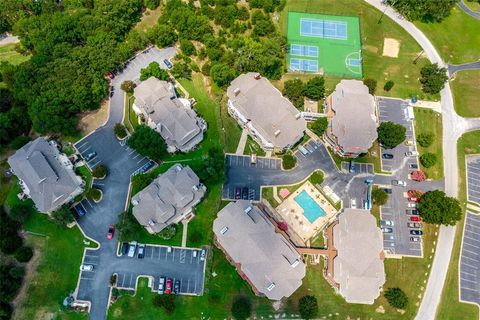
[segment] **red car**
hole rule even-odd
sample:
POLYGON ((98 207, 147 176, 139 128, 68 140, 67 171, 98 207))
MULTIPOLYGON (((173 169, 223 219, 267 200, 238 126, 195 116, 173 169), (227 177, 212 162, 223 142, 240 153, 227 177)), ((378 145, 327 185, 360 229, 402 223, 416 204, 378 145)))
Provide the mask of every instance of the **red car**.
POLYGON ((418 190, 412 189, 410 190, 408 190, 407 193, 408 197, 417 197, 417 198, 421 196, 424 193, 418 190))
POLYGON ((114 225, 113 227, 112 225, 108 227, 107 238, 108 239, 110 240, 113 239, 113 238, 115 231, 114 225))
POLYGON ((421 219, 419 216, 411 216, 410 219, 410 221, 418 222, 422 220, 421 219))
POLYGON ((168 278, 166 282, 165 293, 166 294, 171 294, 172 292, 172 279, 170 278, 168 278))
POLYGON ((418 198, 414 197, 410 197, 409 196, 408 201, 417 203, 421 200, 418 198))

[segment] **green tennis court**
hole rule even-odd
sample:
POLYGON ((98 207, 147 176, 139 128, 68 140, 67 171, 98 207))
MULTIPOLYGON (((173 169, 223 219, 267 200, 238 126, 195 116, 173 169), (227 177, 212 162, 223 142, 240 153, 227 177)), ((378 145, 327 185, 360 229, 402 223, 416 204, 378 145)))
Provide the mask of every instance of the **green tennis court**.
POLYGON ((287 35, 288 42, 287 59, 287 64, 290 71, 295 72, 320 73, 330 75, 358 78, 363 77, 362 68, 361 46, 360 35, 359 17, 336 16, 319 14, 314 14, 295 12, 288 12, 287 35))

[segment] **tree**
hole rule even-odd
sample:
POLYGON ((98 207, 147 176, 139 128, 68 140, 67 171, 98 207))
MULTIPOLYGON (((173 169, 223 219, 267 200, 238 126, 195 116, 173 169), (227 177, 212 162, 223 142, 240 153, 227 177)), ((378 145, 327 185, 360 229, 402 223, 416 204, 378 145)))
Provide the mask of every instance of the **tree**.
POLYGON ((304 85, 302 81, 300 79, 296 78, 297 79, 289 80, 285 81, 284 86, 283 95, 285 95, 292 103, 296 108, 302 108, 304 104, 304 85))
POLYGON ((175 295, 155 295, 153 302, 154 306, 160 308, 164 308, 164 309, 167 314, 171 314, 174 312, 175 308, 175 295))
POLYGON ((387 122, 382 122, 377 129, 378 136, 378 140, 382 145, 383 147, 387 148, 393 148, 395 147, 404 141, 406 137, 405 132, 406 134, 406 129, 404 126, 389 121, 387 122))
POLYGON ((429 191, 421 196, 418 206, 418 210, 422 217, 423 221, 429 223, 447 225, 454 225, 462 218, 462 211, 459 203, 457 199, 447 196, 443 191, 437 190, 429 191))
POLYGON ((55 211, 52 212, 50 216, 54 223, 58 225, 66 225, 74 221, 74 217, 72 212, 70 208, 66 205, 63 205, 63 206, 55 211))
POLYGON ((26 202, 20 202, 14 205, 13 205, 9 212, 9 215, 12 219, 21 223, 25 222, 30 216, 33 212, 34 210, 31 204, 26 202))
POLYGON ((328 126, 328 119, 325 117, 321 117, 312 122, 310 128, 314 133, 320 137, 323 135, 328 126))
POLYGON ((224 154, 222 150, 216 147, 208 149, 207 154, 202 155, 202 166, 199 171, 199 176, 202 181, 208 181, 213 183, 218 182, 223 180, 225 173, 225 167, 224 154))
POLYGON ((377 85, 377 81, 375 79, 367 78, 363 80, 363 83, 368 87, 370 95, 374 95, 376 90, 377 85))
POLYGON ((159 5, 160 4, 160 0, 144 0, 144 3, 147 8, 151 10, 155 10, 159 5))
POLYGON ((2 262, 0 265, 0 302, 7 303, 13 300, 17 293, 21 285, 24 274, 24 270, 22 267, 16 266, 12 264, 6 264, 2 262))
POLYGON ((234 69, 233 69, 227 65, 222 63, 218 63, 213 65, 210 70, 210 75, 213 81, 220 87, 225 87, 229 85, 231 81, 235 78, 236 74, 234 69))
POLYGON ((23 239, 18 235, 18 231, 21 227, 19 223, 8 216, 3 210, 2 206, 0 206, 0 250, 5 254, 11 254, 23 246, 23 239))
POLYGON ((167 47, 171 46, 177 41, 178 37, 174 30, 170 27, 171 26, 161 24, 157 24, 156 26, 152 28, 153 30, 152 32, 154 36, 154 40, 153 41, 160 47, 167 47))
POLYGON ((30 261, 33 256, 33 251, 31 247, 26 246, 19 248, 14 255, 16 260, 21 263, 25 263, 30 261))
POLYGON ((408 298, 404 292, 399 288, 395 288, 389 288, 385 291, 384 295, 387 300, 392 307, 399 309, 405 309, 408 304, 408 298))
POLYGON ((304 95, 308 98, 317 101, 323 98, 325 94, 325 90, 324 85, 325 81, 323 77, 315 76, 307 81, 307 82, 304 89, 304 95))
POLYGON ((147 67, 140 70, 140 81, 144 81, 153 76, 154 77, 160 80, 164 80, 165 81, 169 79, 169 76, 167 71, 163 69, 161 69, 159 63, 155 61, 150 63, 147 67))
POLYGON ((427 148, 433 143, 435 135, 433 133, 429 132, 425 132, 418 135, 417 136, 417 141, 421 147, 426 148, 427 148))
POLYGON ((445 68, 439 68, 437 63, 431 64, 433 63, 429 63, 423 67, 420 72, 421 75, 420 82, 422 85, 422 89, 425 93, 436 94, 440 92, 443 89, 448 78, 445 68))
POLYGON ((246 319, 250 317, 252 311, 252 307, 251 302, 248 297, 241 295, 235 297, 232 303, 231 309, 232 315, 236 320, 242 320, 246 319))
POLYGON ((372 192, 372 197, 373 203, 374 203, 379 206, 385 205, 387 203, 388 199, 388 195, 384 190, 379 188, 375 188, 372 192))
POLYGON ((440 22, 445 18, 450 15, 450 11, 457 1, 455 0, 437 0, 433 1, 429 0, 389 0, 390 4, 394 3, 394 6, 399 12, 410 20, 419 20, 423 22, 440 22))
POLYGON ((389 80, 385 83, 384 87, 384 91, 385 91, 389 92, 393 87, 394 86, 394 82, 390 80, 389 80))
POLYGON ((101 164, 96 166, 95 166, 92 172, 93 177, 100 179, 102 179, 106 177, 108 173, 108 170, 106 166, 101 164))
MULTIPOLYGON (((135 89, 136 85, 133 81, 129 80, 125 80, 127 81, 122 82, 121 87, 121 89, 127 93, 133 93, 134 89, 135 89)), ((143 68, 142 70, 144 70, 143 68)))
POLYGON ((4 302, 0 302, 0 320, 10 320, 13 313, 13 309, 11 305, 8 303, 4 302))
POLYGON ((196 49, 195 47, 191 41, 186 39, 181 39, 180 42, 180 48, 183 54, 187 55, 188 56, 196 55, 196 49))
POLYGON ((318 305, 316 297, 311 295, 308 295, 301 297, 298 304, 299 312, 302 318, 304 319, 308 319, 315 318, 318 313, 318 305))
POLYGON ((423 167, 428 168, 434 166, 437 161, 437 157, 435 154, 431 153, 425 153, 420 156, 420 161, 423 167))
POLYGON ((282 160, 283 169, 287 170, 295 167, 297 160, 297 158, 291 154, 290 153, 286 153, 288 154, 283 155, 282 160))
POLYGON ((116 123, 114 127, 114 132, 117 138, 122 139, 123 139, 127 136, 127 132, 125 127, 124 125, 120 123, 116 123))
POLYGON ((139 125, 136 129, 130 138, 129 138, 127 143, 129 147, 135 150, 140 154, 154 160, 159 161, 167 154, 165 142, 157 132, 149 127, 144 125, 139 125))
POLYGON ((86 194, 86 196, 87 198, 96 202, 98 202, 100 201, 102 197, 102 193, 99 189, 95 188, 90 188, 86 194))
POLYGON ((142 228, 131 212, 125 211, 119 215, 118 223, 114 226, 119 234, 121 241, 127 241, 134 240, 141 231, 142 233, 142 228))
POLYGON ((189 79, 190 80, 192 76, 192 71, 188 64, 184 62, 175 63, 172 69, 172 73, 175 78, 185 79, 189 79))

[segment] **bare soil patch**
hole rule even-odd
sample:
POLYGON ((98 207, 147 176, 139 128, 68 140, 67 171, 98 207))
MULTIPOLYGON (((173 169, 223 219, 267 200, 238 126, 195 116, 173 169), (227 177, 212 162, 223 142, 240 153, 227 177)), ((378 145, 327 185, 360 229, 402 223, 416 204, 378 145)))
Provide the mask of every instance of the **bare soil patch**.
POLYGON ((399 53, 400 45, 400 41, 397 40, 392 38, 384 38, 383 56, 391 57, 393 58, 397 58, 399 53))

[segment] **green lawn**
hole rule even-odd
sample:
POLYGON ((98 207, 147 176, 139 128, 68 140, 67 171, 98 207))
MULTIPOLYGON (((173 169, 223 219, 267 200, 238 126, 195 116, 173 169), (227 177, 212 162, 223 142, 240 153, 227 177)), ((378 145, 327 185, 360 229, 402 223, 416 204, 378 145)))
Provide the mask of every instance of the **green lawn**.
POLYGON ((53 224, 45 214, 36 213, 24 224, 24 229, 33 234, 27 234, 27 243, 40 252, 39 263, 32 280, 28 285, 26 296, 22 304, 17 309, 17 319, 43 319, 47 318, 64 319, 88 319, 87 314, 83 314, 65 311, 61 306, 63 299, 76 288, 79 272, 79 268, 85 246, 82 241, 85 239, 77 227, 70 229, 53 224))
POLYGON ((160 5, 154 10, 146 9, 143 14, 141 20, 134 28, 140 31, 146 31, 157 23, 162 11, 161 5, 160 5))
POLYGON ((20 54, 16 50, 15 52, 15 48, 16 44, 8 44, 6 45, 0 46, 0 63, 2 62, 6 62, 10 63, 14 65, 17 65, 28 60, 31 57, 20 54))
POLYGON ((248 136, 243 155, 248 155, 255 154, 258 156, 265 156, 266 153, 265 152, 260 146, 257 142, 255 142, 251 136, 248 136))
POLYGON ((444 174, 443 165, 442 138, 443 137, 442 130, 442 118, 440 114, 429 109, 418 108, 414 108, 414 112, 415 118, 414 122, 415 128, 415 135, 417 136, 422 133, 433 133, 435 136, 434 141, 430 147, 424 148, 417 143, 417 147, 420 154, 421 155, 427 152, 435 154, 437 157, 437 162, 433 167, 427 168, 421 166, 422 171, 426 172, 427 178, 436 180, 443 178, 444 174))
MULTIPOLYGON (((478 306, 460 302, 459 299, 458 283, 459 269, 458 270, 464 222, 464 218, 457 225, 454 247, 452 252, 452 256, 443 291, 440 305, 437 314, 437 319, 479 319, 479 310, 478 306)), ((469 154, 480 154, 480 131, 474 131, 463 135, 458 141, 457 148, 458 152, 459 180, 459 191, 458 198, 464 210, 466 206, 466 183, 465 156, 469 154)))
POLYGON ((335 153, 331 148, 327 148, 329 153, 332 157, 334 162, 339 170, 341 170, 341 162, 349 162, 350 160, 354 161, 358 163, 369 163, 373 164, 375 173, 384 173, 381 169, 380 149, 379 146, 378 141, 375 141, 367 154, 360 155, 359 157, 353 158, 348 158, 342 157, 335 153))
POLYGON ((454 78, 450 82, 453 93, 454 102, 456 111, 460 116, 467 117, 480 117, 480 106, 479 102, 480 82, 480 70, 467 70, 465 71, 457 72, 454 78))
POLYGON ((427 62, 427 58, 420 58, 415 65, 413 61, 421 51, 420 47, 412 37, 398 25, 387 17, 383 18, 381 24, 377 23, 382 13, 362 0, 290 0, 287 4, 280 17, 279 25, 281 33, 286 34, 287 16, 288 11, 298 11, 312 13, 321 13, 338 15, 360 16, 361 37, 363 44, 363 63, 364 77, 376 79, 378 83, 376 94, 403 98, 407 98, 415 95, 423 99, 439 100, 439 95, 430 96, 423 93, 417 79, 422 66, 427 62), (384 38, 393 38, 400 41, 400 49, 398 58, 383 57, 383 50, 384 38), (396 83, 390 92, 384 92, 383 87, 387 80, 391 80, 396 83))
POLYGON ((88 192, 89 188, 90 189, 92 181, 92 174, 90 170, 88 169, 86 165, 83 165, 83 166, 76 168, 77 175, 78 174, 79 174, 85 182, 85 189, 84 193, 88 192))
POLYGON ((478 48, 480 48, 480 33, 477 31, 480 30, 480 21, 476 20, 465 13, 458 7, 454 6, 450 16, 445 19, 440 23, 428 23, 414 22, 425 34, 432 42, 446 63, 447 62, 457 64, 477 61, 480 57, 480 53, 478 48))
POLYGON ((464 2, 467 6, 468 7, 472 10, 475 11, 480 11, 480 4, 477 0, 473 1, 464 0, 464 2))

